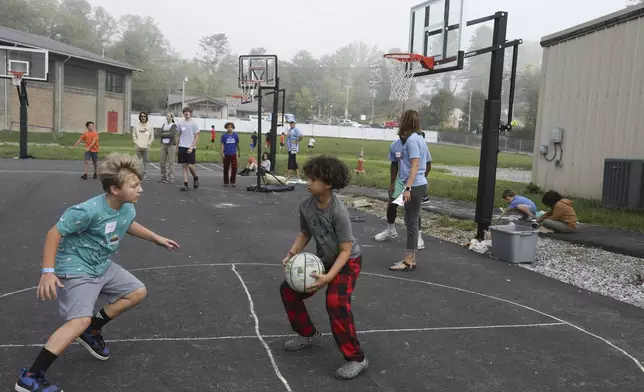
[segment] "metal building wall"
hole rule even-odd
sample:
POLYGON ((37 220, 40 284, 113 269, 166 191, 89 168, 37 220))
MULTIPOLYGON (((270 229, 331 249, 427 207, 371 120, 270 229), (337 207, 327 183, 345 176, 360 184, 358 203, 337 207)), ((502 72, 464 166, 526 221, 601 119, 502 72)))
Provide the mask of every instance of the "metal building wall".
MULTIPOLYGON (((532 180, 543 189, 553 189, 568 195, 601 200, 604 158, 644 158, 644 16, 623 23, 604 28, 570 40, 544 47, 538 115, 536 130, 532 180), (548 162, 539 151, 540 144, 549 144, 550 130, 557 127, 564 128, 563 135, 561 166, 556 166, 554 161, 548 162)), ((548 147, 552 156, 553 144, 548 147)))

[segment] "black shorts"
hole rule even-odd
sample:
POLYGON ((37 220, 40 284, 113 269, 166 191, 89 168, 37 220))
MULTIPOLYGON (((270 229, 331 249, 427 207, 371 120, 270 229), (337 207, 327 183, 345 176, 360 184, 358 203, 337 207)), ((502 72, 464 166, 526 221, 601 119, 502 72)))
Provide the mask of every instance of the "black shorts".
POLYGON ((191 153, 189 155, 188 152, 189 148, 185 147, 179 147, 178 150, 178 163, 181 164, 195 164, 196 162, 196 149, 193 149, 191 153))
POLYGON ((298 166, 296 158, 297 154, 290 152, 289 151, 288 161, 288 165, 287 169, 290 170, 297 170, 298 168, 298 166))

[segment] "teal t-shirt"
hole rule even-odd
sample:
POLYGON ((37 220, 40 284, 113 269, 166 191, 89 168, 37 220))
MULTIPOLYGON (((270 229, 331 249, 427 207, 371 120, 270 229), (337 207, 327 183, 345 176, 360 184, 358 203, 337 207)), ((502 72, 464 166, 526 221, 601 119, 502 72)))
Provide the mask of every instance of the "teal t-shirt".
POLYGON ((55 225, 63 237, 60 242, 56 258, 55 271, 56 275, 81 276, 90 276, 94 277, 102 275, 111 263, 110 257, 117 249, 121 241, 125 236, 136 215, 134 204, 126 203, 117 211, 108 206, 105 193, 79 204, 69 207, 55 225))

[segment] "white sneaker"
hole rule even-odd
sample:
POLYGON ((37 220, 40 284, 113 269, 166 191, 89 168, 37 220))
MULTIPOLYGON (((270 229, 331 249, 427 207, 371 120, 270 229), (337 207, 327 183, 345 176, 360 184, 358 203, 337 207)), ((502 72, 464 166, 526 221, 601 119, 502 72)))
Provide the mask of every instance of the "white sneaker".
POLYGON ((424 249, 425 248, 425 244, 423 239, 419 237, 418 242, 417 249, 420 250, 424 249))
POLYGON ((398 235, 397 231, 394 228, 393 230, 385 229, 385 230, 378 234, 373 237, 377 241, 383 241, 396 238, 398 235))

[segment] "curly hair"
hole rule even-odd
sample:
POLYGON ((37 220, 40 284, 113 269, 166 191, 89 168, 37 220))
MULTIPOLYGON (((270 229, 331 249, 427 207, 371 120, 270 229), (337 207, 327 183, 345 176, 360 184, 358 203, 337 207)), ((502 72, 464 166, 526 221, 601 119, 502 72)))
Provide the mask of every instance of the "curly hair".
POLYGON ((341 189, 345 187, 349 184, 351 178, 348 167, 342 161, 335 157, 325 155, 321 155, 309 159, 303 168, 305 174, 308 178, 317 179, 329 185, 331 185, 332 189, 341 189))
POLYGON ((227 129, 229 125, 232 126, 232 127, 234 131, 235 127, 234 123, 230 122, 227 122, 226 124, 225 122, 224 129, 227 129))
POLYGON ((110 188, 114 186, 119 189, 123 187, 128 176, 135 175, 140 180, 142 180, 142 161, 135 156, 121 153, 109 153, 101 163, 99 167, 99 177, 104 191, 109 192, 110 188))
POLYGON ((554 205, 558 202, 563 199, 563 196, 557 192, 552 190, 550 190, 545 193, 542 199, 543 204, 551 208, 554 208, 554 205))

